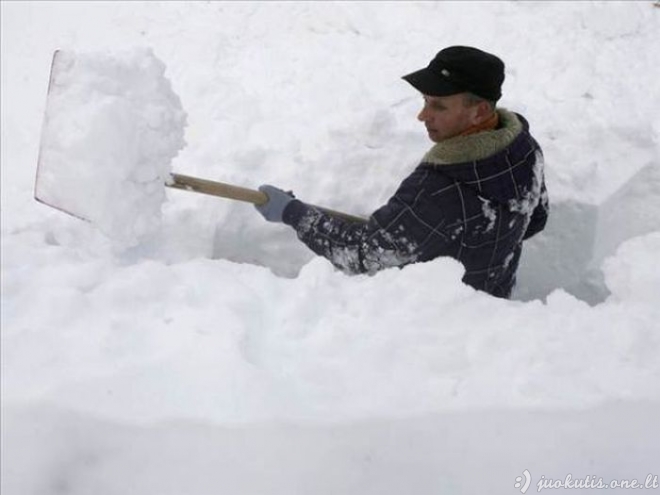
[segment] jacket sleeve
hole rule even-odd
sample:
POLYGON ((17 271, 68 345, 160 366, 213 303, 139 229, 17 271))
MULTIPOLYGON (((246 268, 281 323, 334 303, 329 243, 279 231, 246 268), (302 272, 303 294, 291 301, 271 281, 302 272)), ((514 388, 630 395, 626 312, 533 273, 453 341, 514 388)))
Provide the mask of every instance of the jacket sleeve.
POLYGON ((529 224, 523 237, 523 240, 529 239, 544 229, 549 215, 549 203, 547 190, 544 182, 543 181, 539 202, 535 209, 533 210, 529 224))
POLYGON ((283 221, 295 229, 300 240, 308 246, 315 253, 328 259, 335 267, 349 274, 374 273, 385 268, 405 265, 416 261, 417 257, 416 243, 406 237, 406 227, 403 212, 410 207, 402 195, 395 195, 388 203, 374 212, 366 223, 355 223, 329 215, 298 200, 291 201, 284 212, 283 221))

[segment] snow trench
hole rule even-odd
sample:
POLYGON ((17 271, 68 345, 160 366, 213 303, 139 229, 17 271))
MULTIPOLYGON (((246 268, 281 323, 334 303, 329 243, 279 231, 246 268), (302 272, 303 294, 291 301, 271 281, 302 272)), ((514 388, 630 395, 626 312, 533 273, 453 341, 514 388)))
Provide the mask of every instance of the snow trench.
POLYGON ((578 198, 561 200, 551 203, 551 213, 545 230, 535 238, 525 242, 518 273, 518 284, 513 298, 527 301, 545 297, 556 289, 561 289, 590 304, 602 303, 610 293, 604 280, 602 266, 605 259, 613 255, 623 242, 648 233, 660 230, 660 162, 646 164, 620 187, 598 204, 583 202, 578 198))
MULTIPOLYGON (((627 240, 660 230, 660 162, 649 162, 616 189, 597 202, 584 200, 577 196, 555 200, 550 196, 550 216, 544 232, 525 242, 518 272, 518 280, 512 299, 524 301, 545 298, 556 289, 561 289, 591 305, 605 301, 610 293, 603 276, 602 265, 607 258, 614 255, 618 247, 627 240)), ((276 275, 294 278, 313 255, 296 239, 295 233, 287 227, 264 228, 258 231, 231 228, 231 221, 217 225, 213 243, 212 258, 269 267, 276 275)), ((242 207, 234 206, 237 218, 242 207)))

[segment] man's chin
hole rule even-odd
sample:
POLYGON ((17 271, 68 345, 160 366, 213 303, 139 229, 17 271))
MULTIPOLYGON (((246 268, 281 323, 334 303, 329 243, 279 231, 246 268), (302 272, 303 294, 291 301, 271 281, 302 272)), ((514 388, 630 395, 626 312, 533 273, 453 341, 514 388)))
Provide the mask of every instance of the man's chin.
POLYGON ((437 131, 433 131, 427 130, 427 133, 430 140, 437 143, 437 142, 441 141, 441 137, 439 135, 437 131))

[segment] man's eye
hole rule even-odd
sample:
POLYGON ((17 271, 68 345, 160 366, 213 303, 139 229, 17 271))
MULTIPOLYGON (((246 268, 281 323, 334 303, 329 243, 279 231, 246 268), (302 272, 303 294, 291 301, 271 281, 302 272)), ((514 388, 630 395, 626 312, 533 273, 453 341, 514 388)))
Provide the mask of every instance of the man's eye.
POLYGON ((424 98, 424 105, 434 110, 440 110, 438 111, 446 110, 446 108, 442 103, 424 98))

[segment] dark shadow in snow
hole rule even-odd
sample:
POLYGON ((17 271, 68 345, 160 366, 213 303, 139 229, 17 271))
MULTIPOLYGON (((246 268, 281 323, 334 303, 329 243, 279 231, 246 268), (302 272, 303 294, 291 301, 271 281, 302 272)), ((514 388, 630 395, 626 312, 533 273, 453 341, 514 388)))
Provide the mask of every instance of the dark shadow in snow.
POLYGON ((545 297, 555 289, 560 288, 592 305, 604 301, 609 294, 601 268, 603 261, 614 254, 620 245, 627 240, 660 229, 660 165, 650 164, 641 169, 620 188, 602 203, 597 205, 570 201, 551 203, 550 219, 543 233, 525 243, 518 274, 518 284, 514 293, 514 299, 526 301, 545 297))
POLYGON ((551 215, 545 230, 535 238, 525 243, 518 273, 518 282, 513 298, 525 301, 545 297, 555 289, 560 288, 593 305, 604 300, 608 294, 607 288, 599 279, 596 273, 589 269, 594 249, 598 212, 597 206, 570 201, 551 205, 551 215))
POLYGON ((227 216, 223 222, 217 225, 214 235, 212 255, 213 259, 224 259, 238 263, 244 263, 267 267, 277 276, 288 278, 295 278, 305 264, 309 262, 314 256, 298 239, 290 227, 283 225, 268 224, 250 209, 241 204, 230 205, 227 216))

